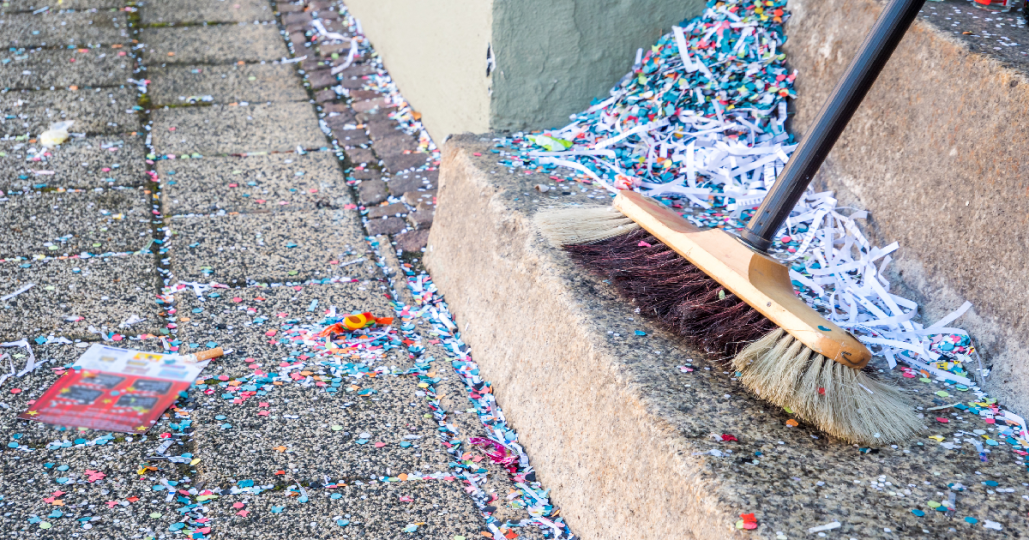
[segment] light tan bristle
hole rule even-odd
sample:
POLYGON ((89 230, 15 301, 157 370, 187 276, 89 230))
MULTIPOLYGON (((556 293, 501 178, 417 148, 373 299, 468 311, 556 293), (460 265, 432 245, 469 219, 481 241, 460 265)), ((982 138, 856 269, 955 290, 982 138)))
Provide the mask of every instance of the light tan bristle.
POLYGON ((907 440, 925 428, 916 415, 913 408, 897 388, 874 379, 862 371, 849 368, 813 352, 783 330, 777 329, 747 347, 734 358, 733 365, 741 374, 741 383, 760 397, 778 406, 792 410, 801 418, 812 423, 824 432, 849 442, 863 444, 888 444, 907 440))
POLYGON ((611 206, 592 206, 542 210, 536 213, 533 218, 542 235, 555 247, 593 243, 631 232, 639 228, 637 224, 611 206))

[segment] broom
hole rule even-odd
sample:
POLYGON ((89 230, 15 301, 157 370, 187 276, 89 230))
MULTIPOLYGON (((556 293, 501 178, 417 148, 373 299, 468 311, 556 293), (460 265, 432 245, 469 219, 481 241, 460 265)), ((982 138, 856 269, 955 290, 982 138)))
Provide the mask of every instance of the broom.
POLYGON ((639 306, 641 314, 658 319, 678 334, 691 339, 709 351, 730 357, 743 385, 764 400, 789 409, 827 433, 849 442, 886 444, 907 439, 925 427, 897 388, 873 378, 865 369, 872 353, 853 336, 824 318, 795 295, 787 268, 768 255, 773 240, 923 5, 924 0, 890 0, 843 77, 823 107, 809 133, 790 160, 739 238, 718 229, 701 230, 661 203, 633 191, 619 191, 611 206, 540 211, 534 218, 544 236, 555 246, 563 247, 579 263, 598 272, 639 306))

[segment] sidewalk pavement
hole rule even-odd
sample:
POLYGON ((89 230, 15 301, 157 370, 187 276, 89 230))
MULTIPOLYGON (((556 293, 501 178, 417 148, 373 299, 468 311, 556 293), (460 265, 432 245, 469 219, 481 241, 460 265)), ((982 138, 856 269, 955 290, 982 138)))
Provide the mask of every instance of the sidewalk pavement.
MULTIPOLYGON (((571 537, 474 363, 420 261, 434 213, 439 154, 342 4, 320 1, 272 4, 261 0, 169 0, 129 3, 116 0, 7 0, 0 4, 0 81, 0 343, 27 339, 40 368, 0 384, 0 462, 0 532, 11 538, 437 538, 441 539, 571 537), (151 351, 231 348, 236 352, 213 362, 189 392, 147 433, 128 435, 69 429, 16 419, 90 344, 99 342, 151 351), (375 346, 355 346, 349 357, 331 359, 309 339, 326 316, 354 311, 397 319, 375 346), (74 121, 71 140, 53 149, 42 148, 38 135, 56 121, 74 121)), ((1 349, 4 370, 26 366, 31 351, 18 346, 1 349)))

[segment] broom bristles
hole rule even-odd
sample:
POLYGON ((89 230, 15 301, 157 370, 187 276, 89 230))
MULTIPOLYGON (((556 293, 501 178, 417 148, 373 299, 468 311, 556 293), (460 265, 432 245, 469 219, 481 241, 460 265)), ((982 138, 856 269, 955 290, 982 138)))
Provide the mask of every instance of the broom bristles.
POLYGON ((817 354, 781 329, 777 329, 747 347, 734 358, 733 365, 741 374, 741 383, 763 399, 781 407, 788 408, 826 433, 854 443, 875 444, 889 444, 906 440, 924 429, 911 406, 897 388, 874 379, 864 372, 850 368, 817 354))
POLYGON ((912 408, 897 389, 874 379, 864 372, 847 367, 817 354, 780 328, 611 206, 579 207, 540 211, 533 218, 543 235, 553 246, 565 248, 576 261, 604 277, 638 306, 642 315, 657 319, 676 334, 691 339, 708 351, 730 357, 745 387, 766 401, 790 409, 828 434, 856 443, 885 444, 906 440, 923 429, 912 408))
POLYGON ((591 244, 634 231, 641 227, 614 208, 609 206, 575 207, 543 210, 536 213, 533 219, 543 236, 555 247, 591 244))

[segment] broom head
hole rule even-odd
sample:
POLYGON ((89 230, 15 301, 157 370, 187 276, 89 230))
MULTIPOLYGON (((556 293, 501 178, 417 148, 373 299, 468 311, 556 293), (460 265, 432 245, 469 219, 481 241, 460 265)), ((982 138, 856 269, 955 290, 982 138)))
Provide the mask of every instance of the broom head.
POLYGON ((796 296, 786 267, 767 256, 756 252, 719 229, 698 229, 662 203, 632 191, 620 191, 611 207, 578 208, 538 212, 536 222, 549 241, 570 251, 578 260, 608 275, 621 290, 646 306, 681 334, 698 339, 711 350, 734 353, 733 365, 741 374, 741 382, 761 398, 791 410, 830 434, 855 443, 890 443, 906 439, 923 428, 899 391, 870 377, 863 369, 871 359, 871 352, 849 333, 830 322, 796 296), (684 299, 667 299, 660 296, 685 295, 684 299), (716 330, 714 336, 701 335, 712 329, 716 330))

